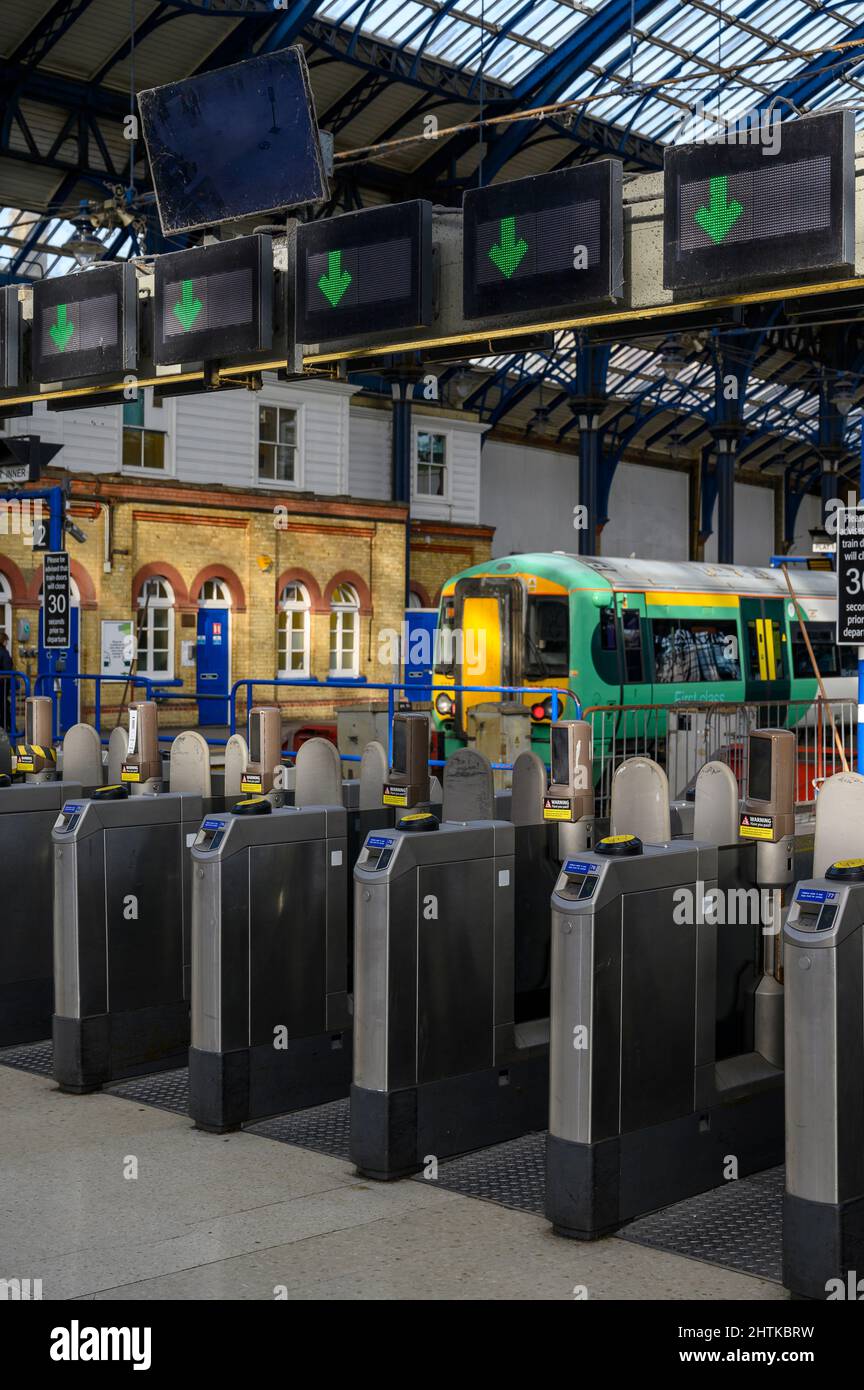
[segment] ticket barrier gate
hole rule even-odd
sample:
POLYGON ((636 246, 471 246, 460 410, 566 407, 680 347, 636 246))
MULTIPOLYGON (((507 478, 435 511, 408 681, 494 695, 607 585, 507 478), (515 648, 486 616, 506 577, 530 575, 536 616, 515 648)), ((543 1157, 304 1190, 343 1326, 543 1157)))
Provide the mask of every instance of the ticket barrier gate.
POLYGON ((443 822, 429 812, 403 816, 392 832, 368 835, 355 868, 354 1075, 351 1091, 350 1156, 361 1175, 386 1180, 418 1170, 430 1154, 439 1158, 508 1139, 546 1125, 548 1018, 526 1017, 516 987, 523 982, 529 1006, 548 977, 548 886, 555 874, 550 868, 539 909, 524 911, 530 897, 517 897, 519 865, 526 859, 541 863, 536 845, 522 846, 522 840, 549 842, 549 832, 542 818, 546 771, 534 753, 521 754, 513 769, 512 822, 493 820, 493 778, 488 759, 466 748, 451 756, 444 769, 443 822))
POLYGON ((356 808, 345 810, 339 753, 331 742, 315 738, 301 745, 296 762, 295 806, 289 806, 264 793, 238 803, 227 815, 206 816, 192 849, 192 1039, 189 1056, 190 1115, 199 1128, 221 1133, 266 1116, 319 1105, 348 1095, 352 1069, 350 895, 353 836, 392 824, 392 811, 381 806, 387 761, 381 744, 370 744, 362 756, 356 808))
POLYGON ((768 967, 779 921, 779 889, 793 874, 794 734, 762 729, 751 736, 751 778, 742 812, 735 777, 723 763, 706 764, 697 781, 693 840, 666 840, 669 824, 668 788, 663 771, 648 759, 635 759, 618 769, 641 834, 622 831, 623 804, 613 784, 613 835, 565 862, 552 899, 552 987, 546 1213, 558 1235, 595 1239, 646 1213, 723 1183, 731 1156, 739 1177, 781 1162, 783 1125, 782 989, 768 967), (733 833, 751 828, 772 832, 773 840, 729 842, 733 833), (768 847, 763 865, 758 862, 758 844, 768 847))
POLYGON ((826 780, 817 797, 813 879, 797 883, 784 928, 786 1007, 786 1176, 783 1215, 783 1283, 794 1297, 824 1300, 864 1299, 864 856, 864 776, 842 772, 826 780))
POLYGON ((98 788, 90 798, 66 799, 54 826, 54 1076, 61 1090, 78 1093, 93 1091, 112 1080, 184 1062, 189 1039, 190 950, 189 943, 190 866, 187 848, 211 805, 206 742, 194 731, 177 736, 171 750, 171 777, 187 791, 163 791, 155 704, 143 701, 130 706, 128 748, 119 783, 98 788), (188 789, 193 774, 198 776, 198 791, 188 789))
MULTIPOLYGON (((63 770, 58 779, 55 760, 42 762, 36 751, 36 771, 17 774, 25 779, 0 786, 0 860, 5 866, 0 944, 0 1047, 24 1044, 50 1037, 53 1008, 52 920, 53 914, 53 853, 50 833, 65 800, 80 798, 101 781, 101 747, 98 733, 87 725, 76 725, 67 732, 63 745, 63 770)), ((31 724, 29 747, 41 749, 45 730, 33 732, 31 724)))

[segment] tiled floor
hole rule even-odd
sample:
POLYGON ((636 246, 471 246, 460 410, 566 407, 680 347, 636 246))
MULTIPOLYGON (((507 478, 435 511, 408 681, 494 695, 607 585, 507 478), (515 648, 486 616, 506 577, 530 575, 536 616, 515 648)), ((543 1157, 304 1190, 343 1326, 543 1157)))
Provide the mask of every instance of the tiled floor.
POLYGON ((595 1299, 784 1299, 780 1285, 616 1238, 588 1245, 556 1239, 540 1215, 505 1208, 415 1180, 379 1185, 358 1179, 345 1161, 249 1133, 215 1136, 194 1131, 186 1117, 107 1094, 64 1096, 44 1077, 0 1066, 0 1277, 41 1278, 48 1299, 272 1299, 285 1291, 290 1299, 572 1299, 576 1288, 595 1299))

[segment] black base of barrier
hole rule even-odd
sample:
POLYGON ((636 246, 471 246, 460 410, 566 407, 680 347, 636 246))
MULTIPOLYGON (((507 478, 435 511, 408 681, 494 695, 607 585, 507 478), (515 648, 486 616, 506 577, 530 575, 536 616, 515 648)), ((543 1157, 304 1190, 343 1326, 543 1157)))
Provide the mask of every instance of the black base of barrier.
POLYGON ((61 1091, 80 1094, 96 1091, 109 1082, 183 1065, 187 1062, 190 1028, 188 1000, 130 1012, 116 1012, 79 1019, 53 1015, 54 1077, 61 1091))
POLYGON ((50 1035, 54 993, 53 976, 39 978, 0 985, 0 1048, 4 1048, 43 1040, 50 1035))
POLYGON ((837 1301, 844 1300, 860 1301, 864 1295, 864 1196, 838 1204, 815 1202, 786 1193, 784 1197, 783 1222, 783 1283, 794 1298, 837 1301))
POLYGON ((352 1070, 352 1035, 350 1029, 306 1038, 289 1040, 283 1049, 270 1043, 223 1053, 202 1051, 191 1047, 189 1053, 189 1113, 197 1128, 216 1133, 223 1133, 271 1116, 314 1107, 346 1097, 349 1092, 352 1070))
POLYGON ((384 1182, 421 1171, 431 1156, 439 1160, 506 1141, 545 1128, 548 1122, 548 1056, 542 1055, 509 1064, 506 1068, 493 1068, 391 1092, 378 1092, 352 1084, 349 1155, 361 1176, 384 1182))
POLYGON ((591 1144, 575 1143, 551 1134, 547 1137, 546 1168, 546 1215, 557 1235, 588 1241, 608 1235, 634 1219, 722 1185, 729 1157, 736 1159, 739 1179, 784 1162, 784 1100, 782 1084, 769 1089, 659 1124, 591 1144))

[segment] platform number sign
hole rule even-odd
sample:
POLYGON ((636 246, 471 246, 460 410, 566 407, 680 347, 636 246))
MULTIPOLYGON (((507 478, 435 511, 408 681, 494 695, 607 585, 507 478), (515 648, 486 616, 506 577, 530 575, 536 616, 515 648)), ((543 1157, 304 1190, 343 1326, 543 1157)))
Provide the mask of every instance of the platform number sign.
POLYGON ((354 336, 429 326, 432 316, 432 204, 418 200, 303 224, 298 228, 296 274, 296 334, 298 342, 312 344, 354 336))
POLYGON ((580 307, 613 302, 621 296, 623 281, 623 225, 622 166, 619 160, 601 160, 592 164, 468 191, 463 202, 463 312, 467 319, 557 307, 580 307))
POLYGON ((68 649, 71 643, 70 614, 71 597, 70 558, 67 552, 47 552, 44 559, 43 588, 43 644, 46 649, 68 649))
POLYGON ((724 127, 718 140, 666 148, 664 159, 664 288, 691 289, 706 285, 834 271, 841 274, 854 269, 854 122, 852 113, 840 111, 781 123, 777 110, 741 118, 736 126, 724 127))
POLYGON ((94 376, 115 375, 134 369, 137 362, 137 298, 135 269, 130 263, 95 268, 85 273, 38 281, 33 286, 33 319, 31 349, 34 380, 41 383, 65 381, 94 376))
POLYGON ((159 256, 155 264, 155 306, 154 361, 158 366, 204 361, 219 361, 236 355, 269 350, 273 337, 273 296, 274 280, 272 242, 268 235, 258 234, 159 256))
POLYGON ((864 646, 864 509, 842 508, 837 510, 837 568, 838 590, 837 645, 864 646))

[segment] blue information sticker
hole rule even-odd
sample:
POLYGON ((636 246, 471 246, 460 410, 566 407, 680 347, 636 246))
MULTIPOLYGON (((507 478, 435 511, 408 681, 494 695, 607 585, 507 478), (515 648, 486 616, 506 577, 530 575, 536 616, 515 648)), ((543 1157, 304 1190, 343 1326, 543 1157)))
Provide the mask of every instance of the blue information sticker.
POLYGON ((203 829, 213 831, 223 829, 225 823, 221 820, 207 818, 203 824, 203 829))
POLYGON ((80 812, 82 808, 81 803, 65 803, 63 807, 63 815, 69 815, 80 812))
POLYGON ((564 871, 569 874, 576 874, 599 873, 599 867, 597 863, 584 861, 568 860, 564 866, 564 871))
POLYGON ((367 841, 367 847, 372 848, 384 848, 393 845, 394 842, 393 838, 382 837, 378 836, 370 836, 367 841))
POLYGON ((801 902, 823 903, 827 901, 834 901, 837 896, 836 892, 825 890, 801 888, 796 895, 796 901, 801 902))

